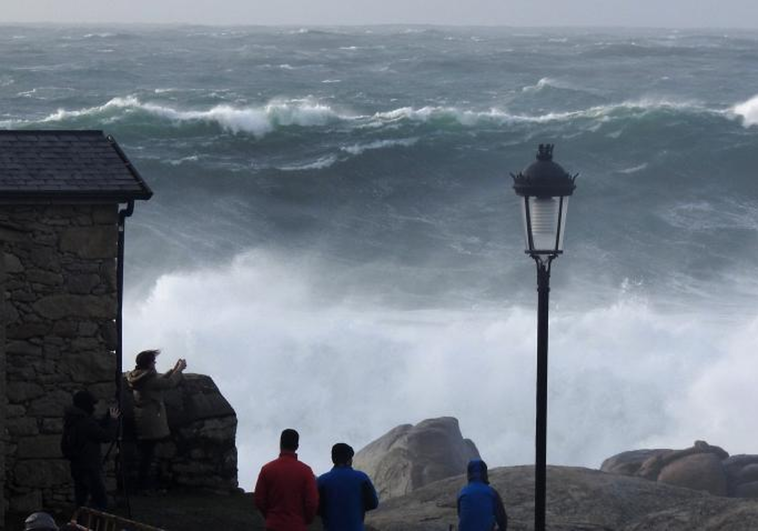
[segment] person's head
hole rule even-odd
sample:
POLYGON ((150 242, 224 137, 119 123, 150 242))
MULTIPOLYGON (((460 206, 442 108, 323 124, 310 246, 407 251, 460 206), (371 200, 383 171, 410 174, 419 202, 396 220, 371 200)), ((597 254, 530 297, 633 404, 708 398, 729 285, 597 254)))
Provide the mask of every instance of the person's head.
POLYGON ((146 350, 139 353, 136 358, 136 368, 138 369, 147 370, 153 368, 156 361, 156 357, 162 352, 158 349, 154 349, 150 350, 146 350))
POLYGON ((57 531, 59 529, 54 520, 48 513, 42 512, 36 512, 31 514, 26 518, 25 523, 24 531, 57 531))
POLYGON ((354 455, 354 451, 352 447, 345 443, 337 443, 332 447, 331 454, 332 461, 335 466, 343 466, 352 464, 352 459, 354 455))
MULTIPOLYGON (((87 390, 80 390, 75 393, 73 397, 73 405, 89 414, 94 413, 95 409, 95 405, 97 401, 95 397, 87 390)), ((44 513, 38 513, 41 514, 46 514, 44 513)))
POLYGON ((469 461, 467 468, 467 477, 469 482, 474 481, 480 481, 486 484, 490 483, 489 482, 488 477, 488 469, 486 464, 483 460, 479 459, 474 459, 469 461))
POLYGON ((282 431, 280 438, 280 449, 287 451, 296 451, 299 446, 299 435, 297 431, 293 429, 289 428, 282 431))

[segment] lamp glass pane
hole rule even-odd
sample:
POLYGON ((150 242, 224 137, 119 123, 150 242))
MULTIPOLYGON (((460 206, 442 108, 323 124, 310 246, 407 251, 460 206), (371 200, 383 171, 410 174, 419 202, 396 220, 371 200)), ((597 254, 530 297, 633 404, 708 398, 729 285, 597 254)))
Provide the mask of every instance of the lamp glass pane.
POLYGON ((523 223, 525 242, 525 248, 528 252, 532 250, 530 244, 529 233, 530 229, 529 224, 530 223, 529 218, 528 212, 529 204, 529 197, 523 197, 519 199, 521 199, 523 223))
POLYGON ((562 202, 561 216, 560 225, 560 231, 558 245, 558 250, 563 251, 564 244, 563 242, 565 233, 566 225, 566 217, 568 208, 569 196, 559 198, 562 202))
POLYGON ((553 252, 558 250, 556 244, 557 233, 559 226, 559 217, 560 197, 528 197, 533 245, 532 252, 553 252))

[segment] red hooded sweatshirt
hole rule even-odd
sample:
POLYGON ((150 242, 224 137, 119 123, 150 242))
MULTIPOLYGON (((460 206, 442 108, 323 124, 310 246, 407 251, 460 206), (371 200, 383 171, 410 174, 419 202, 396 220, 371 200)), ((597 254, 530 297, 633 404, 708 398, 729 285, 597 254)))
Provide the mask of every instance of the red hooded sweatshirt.
POLYGON ((318 492, 315 477, 310 467, 299 461, 295 452, 287 451, 282 451, 279 458, 263 466, 260 473, 255 487, 254 496, 255 505, 265 518, 265 526, 267 531, 306 531, 308 524, 312 522, 316 514, 318 506, 318 492))

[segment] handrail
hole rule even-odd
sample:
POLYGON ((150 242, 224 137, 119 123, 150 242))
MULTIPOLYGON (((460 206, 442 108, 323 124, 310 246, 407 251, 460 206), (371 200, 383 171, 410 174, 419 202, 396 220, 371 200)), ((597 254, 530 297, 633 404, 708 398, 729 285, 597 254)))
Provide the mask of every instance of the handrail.
POLYGON ((75 524, 87 531, 165 531, 164 529, 137 522, 132 520, 86 507, 80 507, 74 513, 71 518, 71 523, 75 524))

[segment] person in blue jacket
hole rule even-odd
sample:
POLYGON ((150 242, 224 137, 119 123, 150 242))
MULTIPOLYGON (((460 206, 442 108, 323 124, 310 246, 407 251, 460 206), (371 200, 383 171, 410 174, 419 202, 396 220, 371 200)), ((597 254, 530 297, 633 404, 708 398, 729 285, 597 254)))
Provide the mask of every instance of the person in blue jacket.
POLYGON ((337 443, 332 448, 331 454, 334 465, 332 470, 320 476, 317 481, 319 496, 319 511, 325 531, 364 531, 364 521, 365 513, 378 507, 378 497, 375 489, 368 475, 352 468, 353 448, 344 443, 337 443))
POLYGON ((506 531, 508 520, 500 494, 489 484, 487 466, 485 462, 479 459, 469 461, 467 469, 468 484, 459 491, 457 502, 457 508, 459 519, 458 531, 493 531, 496 523, 498 531, 506 531))

